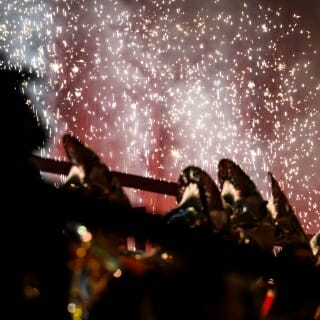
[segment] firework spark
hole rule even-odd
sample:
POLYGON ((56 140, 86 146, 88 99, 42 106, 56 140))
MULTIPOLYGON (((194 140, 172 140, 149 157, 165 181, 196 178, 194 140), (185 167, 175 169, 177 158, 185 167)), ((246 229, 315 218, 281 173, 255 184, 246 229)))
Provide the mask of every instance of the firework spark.
MULTIPOLYGON (((44 80, 33 91, 38 113, 45 119, 51 143, 40 152, 42 156, 64 159, 60 138, 67 132, 72 132, 92 147, 113 170, 174 181, 182 169, 191 164, 202 167, 216 179, 217 164, 221 158, 231 158, 244 168, 267 198, 270 193, 266 172, 271 171, 282 184, 306 231, 312 233, 320 228, 319 202, 320 198, 319 173, 320 82, 315 70, 319 59, 318 45, 301 14, 291 9, 273 5, 268 1, 237 1, 217 0, 210 2, 197 0, 191 10, 186 1, 89 1, 70 1, 50 0, 44 1, 0 1, 0 49, 8 53, 12 64, 32 66, 44 80)), ((137 191, 130 195, 136 203, 145 205, 153 210, 168 209, 168 199, 143 198, 137 191)))

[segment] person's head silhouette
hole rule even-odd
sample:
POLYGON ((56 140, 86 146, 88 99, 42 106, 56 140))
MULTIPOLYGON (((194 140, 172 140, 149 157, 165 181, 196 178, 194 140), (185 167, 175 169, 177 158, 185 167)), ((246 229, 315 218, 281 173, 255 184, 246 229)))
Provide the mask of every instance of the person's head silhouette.
POLYGON ((3 120, 4 118, 8 125, 7 140, 9 143, 9 152, 8 156, 11 157, 12 153, 17 157, 26 157, 33 151, 38 148, 44 146, 46 139, 46 133, 42 125, 32 109, 32 102, 27 92, 27 88, 28 82, 36 80, 36 75, 26 70, 13 67, 8 64, 4 55, 0 53, 0 98, 1 108, 4 115, 3 120))

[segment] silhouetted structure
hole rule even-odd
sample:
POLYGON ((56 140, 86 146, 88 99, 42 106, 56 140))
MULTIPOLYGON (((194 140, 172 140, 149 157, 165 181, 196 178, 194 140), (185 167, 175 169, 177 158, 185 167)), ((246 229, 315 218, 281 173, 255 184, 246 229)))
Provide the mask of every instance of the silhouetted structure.
MULTIPOLYGON (((306 319, 313 316, 319 301, 319 270, 311 260, 301 259, 298 249, 289 247, 276 257, 259 245, 249 245, 244 241, 223 235, 218 232, 203 232, 203 228, 190 228, 190 224, 170 223, 158 216, 135 210, 127 205, 93 193, 74 192, 71 188, 58 188, 44 181, 39 170, 30 159, 30 155, 47 141, 45 131, 27 102, 27 96, 21 89, 21 83, 35 80, 34 75, 22 70, 12 70, 2 63, 0 72, 1 102, 6 101, 4 107, 5 117, 12 125, 12 132, 8 135, 10 156, 7 168, 11 174, 4 182, 6 199, 10 199, 10 212, 6 213, 6 226, 14 239, 10 245, 14 274, 13 295, 15 306, 11 311, 11 318, 44 319, 88 319, 92 320, 107 319, 231 319, 261 319, 261 309, 268 287, 268 279, 273 278, 275 282, 275 301, 268 315, 268 319, 306 319), (67 231, 70 226, 75 226, 74 222, 85 225, 92 233, 90 252, 100 263, 109 278, 87 310, 88 314, 79 315, 68 311, 73 272, 69 264, 72 247, 76 242, 67 231), (123 256, 120 250, 111 251, 112 247, 105 239, 115 234, 126 236, 130 235, 149 240, 160 249, 150 256, 123 256)), ((182 189, 194 181, 198 186, 201 195, 196 200, 201 214, 205 214, 205 223, 212 223, 210 212, 216 210, 226 210, 230 215, 230 220, 247 232, 269 220, 265 205, 254 185, 234 163, 224 160, 218 168, 221 187, 226 179, 240 189, 241 201, 237 202, 232 199, 224 199, 229 204, 222 208, 217 190, 211 180, 202 179, 202 171, 189 168, 182 174, 180 184, 182 189), (197 172, 201 175, 192 180, 190 174, 197 172)), ((91 157, 89 165, 94 163, 91 157)), ((108 193, 108 186, 104 185, 108 193)))

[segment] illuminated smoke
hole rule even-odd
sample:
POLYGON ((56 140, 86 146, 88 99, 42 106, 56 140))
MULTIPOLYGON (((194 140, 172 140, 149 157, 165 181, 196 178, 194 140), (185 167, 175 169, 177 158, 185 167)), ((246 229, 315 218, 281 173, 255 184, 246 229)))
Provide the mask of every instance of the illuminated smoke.
MULTIPOLYGON (((12 64, 29 66, 38 71, 43 83, 33 89, 37 111, 47 124, 50 143, 40 154, 47 157, 66 159, 60 140, 64 133, 72 132, 90 145, 113 170, 174 181, 186 165, 195 164, 206 170, 216 179, 216 170, 219 159, 230 157, 246 170, 266 198, 271 194, 266 172, 270 170, 281 183, 307 232, 313 233, 320 228, 319 141, 320 114, 319 102, 320 80, 316 70, 319 65, 319 45, 299 12, 273 5, 268 1, 195 1, 192 7, 189 1, 97 1, 36 1, 1 1, 0 48, 8 53, 12 64)), ((137 194, 135 200, 139 205, 158 206, 147 202, 137 194)))

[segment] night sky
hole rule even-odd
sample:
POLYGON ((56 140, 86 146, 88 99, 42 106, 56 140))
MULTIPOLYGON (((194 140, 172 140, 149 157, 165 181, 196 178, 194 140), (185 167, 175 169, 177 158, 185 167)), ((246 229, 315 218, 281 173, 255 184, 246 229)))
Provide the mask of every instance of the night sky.
MULTIPOLYGON (((269 198, 271 190, 267 174, 270 170, 282 187, 307 233, 315 233, 320 227, 320 132, 320 4, 319 0, 255 1, 216 0, 212 1, 125 1, 89 0, 0 1, 0 50, 7 53, 13 67, 26 66, 38 73, 40 79, 29 87, 39 119, 45 123, 49 140, 45 148, 38 151, 41 156, 67 161, 61 142, 62 135, 71 132, 91 147, 112 170, 176 182, 181 170, 192 163, 206 170, 217 182, 217 166, 220 159, 230 158, 243 168, 256 184, 265 199, 269 198)), ((147 207, 149 212, 164 213, 175 204, 173 198, 144 193, 137 190, 127 190, 133 204, 147 207)))

